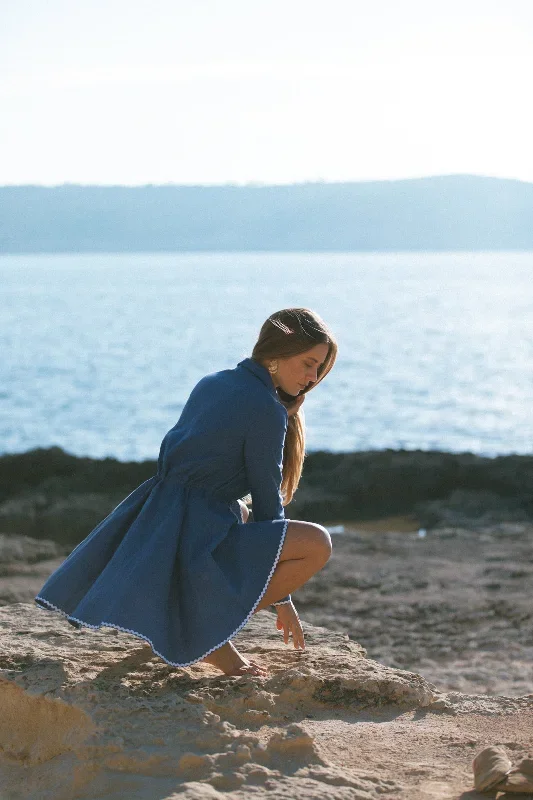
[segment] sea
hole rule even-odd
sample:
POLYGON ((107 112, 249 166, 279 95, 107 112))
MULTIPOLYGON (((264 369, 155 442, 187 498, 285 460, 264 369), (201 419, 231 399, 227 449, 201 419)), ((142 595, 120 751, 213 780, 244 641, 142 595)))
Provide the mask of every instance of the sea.
POLYGON ((157 458, 162 437, 176 423, 190 391, 203 375, 234 366, 250 354, 262 323, 272 313, 290 306, 312 308, 327 322, 338 342, 338 357, 332 372, 305 398, 306 451, 326 450, 333 452, 392 449, 468 452, 488 456, 533 453, 533 252, 199 252, 0 255, 0 454, 57 446, 74 455, 139 461, 157 458))

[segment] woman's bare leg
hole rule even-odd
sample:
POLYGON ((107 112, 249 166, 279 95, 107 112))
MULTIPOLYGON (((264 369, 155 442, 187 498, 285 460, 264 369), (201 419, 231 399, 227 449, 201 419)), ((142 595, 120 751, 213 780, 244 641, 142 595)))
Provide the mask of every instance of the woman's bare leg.
POLYGON ((323 568, 329 559, 332 551, 331 538, 327 529, 320 525, 302 521, 290 520, 288 524, 284 543, 277 566, 269 582, 266 592, 257 607, 254 614, 265 608, 301 587, 315 574, 323 568))
MULTIPOLYGON (((284 543, 277 566, 269 582, 266 592, 254 612, 260 611, 300 587, 326 564, 331 554, 331 539, 328 531, 322 525, 301 521, 289 520, 284 543)), ((249 673, 259 675, 265 675, 266 671, 260 664, 242 656, 230 641, 202 660, 214 665, 227 675, 240 675, 249 673)), ((245 506, 241 504, 244 522, 248 520, 248 512, 245 506)))
MULTIPOLYGON (((301 587, 306 582, 327 563, 332 551, 331 537, 327 529, 318 524, 294 520, 289 520, 284 543, 277 566, 269 582, 266 592, 254 613, 267 607, 278 600, 301 587)), ((249 512, 245 504, 239 501, 244 522, 248 520, 249 512)))

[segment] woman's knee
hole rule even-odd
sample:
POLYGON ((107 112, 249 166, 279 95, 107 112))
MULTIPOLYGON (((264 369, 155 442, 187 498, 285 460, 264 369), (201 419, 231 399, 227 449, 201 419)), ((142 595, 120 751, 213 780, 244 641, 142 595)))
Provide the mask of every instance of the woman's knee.
POLYGON ((332 553, 332 545, 331 536, 328 530, 323 526, 318 524, 314 524, 315 534, 314 532, 315 540, 314 545, 317 555, 322 559, 324 564, 328 561, 332 553))
POLYGON ((281 557, 286 559, 295 558, 299 558, 311 556, 323 566, 330 558, 332 551, 332 544, 331 537, 328 530, 321 524, 294 520, 290 520, 287 527, 287 531, 284 546, 282 552, 281 557))

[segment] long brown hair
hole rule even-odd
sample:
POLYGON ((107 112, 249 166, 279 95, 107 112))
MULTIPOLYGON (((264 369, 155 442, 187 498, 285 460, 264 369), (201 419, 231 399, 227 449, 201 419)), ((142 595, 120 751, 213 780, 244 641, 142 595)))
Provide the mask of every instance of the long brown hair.
MULTIPOLYGON (((284 358, 304 353, 318 344, 328 344, 328 352, 324 361, 317 369, 317 381, 303 390, 302 394, 311 391, 326 375, 334 365, 337 354, 337 343, 331 331, 317 313, 305 308, 286 308, 271 314, 261 327, 258 339, 252 351, 252 359, 261 362, 271 359, 284 358)), ((283 456, 283 476, 281 489, 284 506, 291 501, 300 481, 305 455, 305 422, 302 409, 289 417, 283 456)))

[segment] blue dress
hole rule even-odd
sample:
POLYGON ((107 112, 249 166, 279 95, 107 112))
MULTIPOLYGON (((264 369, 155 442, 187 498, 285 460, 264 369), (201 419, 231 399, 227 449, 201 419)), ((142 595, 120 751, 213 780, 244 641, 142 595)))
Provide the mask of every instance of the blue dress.
POLYGON ((265 593, 280 556, 287 528, 281 494, 283 449, 289 413, 279 399, 269 371, 253 358, 244 358, 236 367, 205 375, 193 389, 176 424, 166 434, 161 443, 156 474, 137 487, 97 525, 50 576, 34 600, 40 607, 63 614, 72 625, 98 628, 103 625, 129 632, 147 641, 157 655, 173 666, 190 666, 221 646, 245 626, 265 593), (253 522, 243 522, 238 499, 252 493, 253 522))

